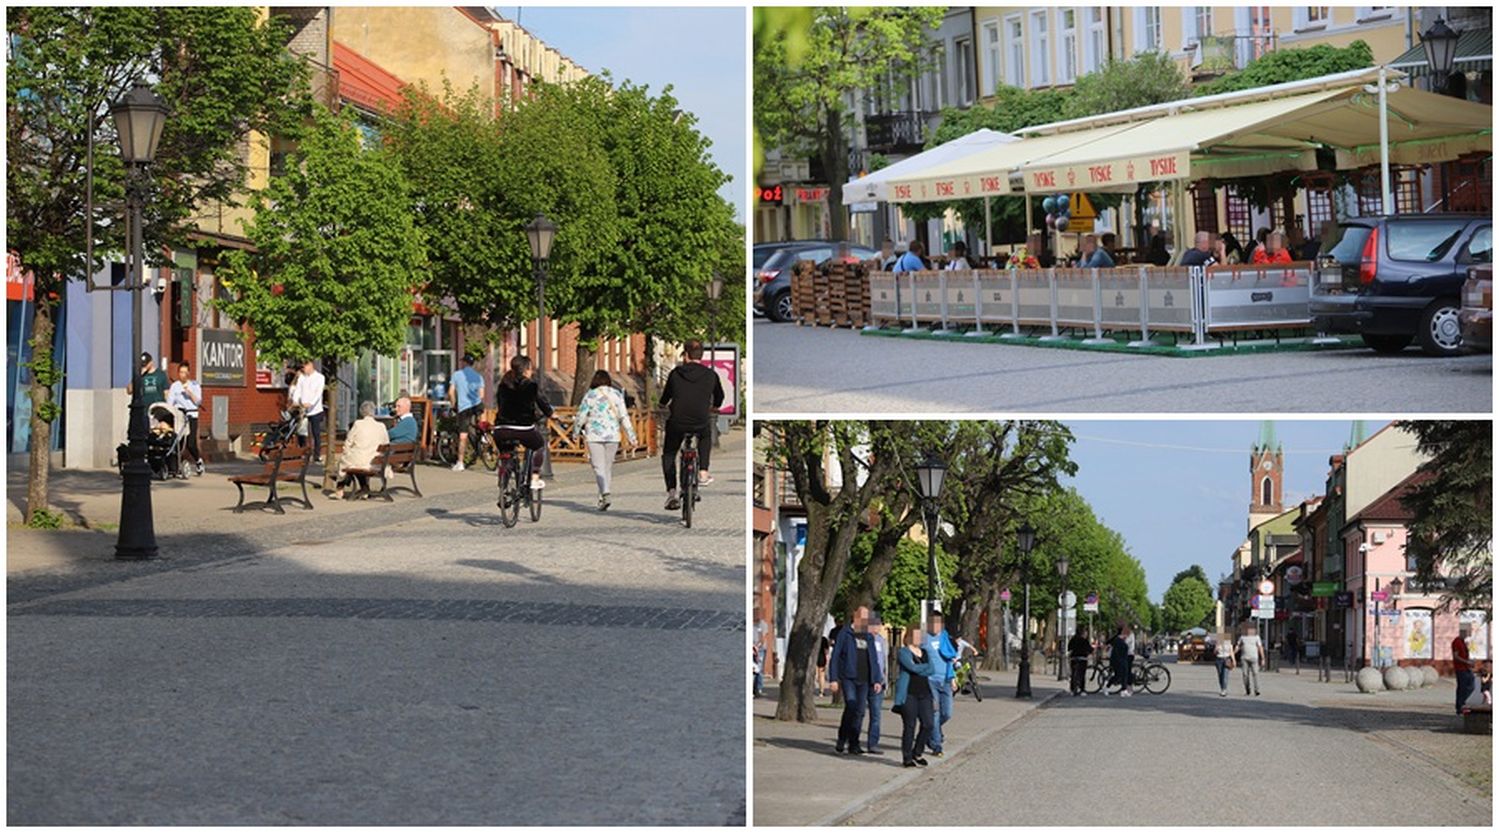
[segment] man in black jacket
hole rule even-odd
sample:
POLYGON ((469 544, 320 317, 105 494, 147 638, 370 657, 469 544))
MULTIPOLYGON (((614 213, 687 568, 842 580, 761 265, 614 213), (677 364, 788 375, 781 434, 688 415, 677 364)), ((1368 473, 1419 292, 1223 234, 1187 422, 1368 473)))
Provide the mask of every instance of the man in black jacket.
POLYGON ((1073 696, 1086 696, 1085 685, 1085 677, 1088 661, 1093 649, 1088 639, 1080 632, 1075 632, 1067 644, 1067 649, 1071 659, 1070 691, 1073 696))
POLYGON ((701 341, 694 339, 685 343, 686 360, 669 374, 660 399, 661 406, 670 410, 666 423, 662 464, 667 492, 666 510, 673 510, 682 508, 678 493, 676 456, 688 434, 696 435, 699 460, 699 484, 705 486, 713 482, 709 469, 712 440, 712 421, 726 397, 717 371, 701 363, 704 349, 701 341))

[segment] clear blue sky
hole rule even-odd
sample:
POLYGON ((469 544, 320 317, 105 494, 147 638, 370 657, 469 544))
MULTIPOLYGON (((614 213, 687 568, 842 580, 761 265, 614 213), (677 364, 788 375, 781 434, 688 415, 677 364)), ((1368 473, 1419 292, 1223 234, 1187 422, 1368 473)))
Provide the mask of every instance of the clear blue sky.
POLYGON ((663 7, 506 7, 495 7, 500 15, 518 23, 593 74, 609 70, 615 78, 649 86, 655 94, 669 84, 685 110, 697 116, 697 128, 713 142, 710 152, 717 166, 734 179, 719 191, 735 208, 741 222, 746 216, 745 164, 748 130, 746 119, 746 13, 743 6, 724 8, 663 7))
MULTIPOLYGON (((1087 499, 1103 523, 1122 534, 1130 551, 1146 568, 1150 597, 1158 603, 1176 572, 1199 563, 1213 582, 1230 569, 1230 556, 1245 537, 1251 492, 1250 449, 1259 436, 1259 421, 1184 421, 1077 421, 1067 423, 1076 438, 1071 455, 1080 468, 1070 484, 1087 499)), ((1277 420, 1273 425, 1285 452, 1284 504, 1287 508, 1323 491, 1329 455, 1341 452, 1353 428, 1351 421, 1277 420)), ((1373 435, 1385 422, 1367 421, 1366 435, 1373 435)))

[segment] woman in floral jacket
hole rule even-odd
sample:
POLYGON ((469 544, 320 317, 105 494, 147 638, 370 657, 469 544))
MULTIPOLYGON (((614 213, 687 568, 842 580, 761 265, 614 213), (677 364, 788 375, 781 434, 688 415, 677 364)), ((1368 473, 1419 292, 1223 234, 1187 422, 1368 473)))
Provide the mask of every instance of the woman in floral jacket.
POLYGON ((638 442, 622 393, 613 386, 611 376, 607 371, 599 370, 594 374, 590 389, 579 405, 573 425, 572 434, 575 440, 580 434, 586 436, 590 462, 594 471, 599 492, 598 507, 602 512, 610 506, 610 487, 613 463, 619 447, 619 440, 622 429, 633 446, 638 442))

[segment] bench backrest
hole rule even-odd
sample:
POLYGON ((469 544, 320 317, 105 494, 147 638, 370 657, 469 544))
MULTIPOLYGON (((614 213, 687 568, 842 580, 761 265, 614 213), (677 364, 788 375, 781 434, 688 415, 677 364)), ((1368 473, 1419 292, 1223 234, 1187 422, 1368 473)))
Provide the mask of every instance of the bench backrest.
POLYGON ((308 445, 293 450, 288 447, 277 448, 271 452, 272 458, 268 465, 268 469, 279 464, 279 468, 282 473, 294 473, 304 470, 312 461, 312 447, 308 445))
POLYGON ((391 444, 388 443, 379 445, 368 467, 370 470, 381 470, 387 465, 391 444))
POLYGON ((381 447, 381 453, 385 455, 383 464, 399 469, 413 464, 417 459, 419 444, 415 442, 388 444, 381 447))

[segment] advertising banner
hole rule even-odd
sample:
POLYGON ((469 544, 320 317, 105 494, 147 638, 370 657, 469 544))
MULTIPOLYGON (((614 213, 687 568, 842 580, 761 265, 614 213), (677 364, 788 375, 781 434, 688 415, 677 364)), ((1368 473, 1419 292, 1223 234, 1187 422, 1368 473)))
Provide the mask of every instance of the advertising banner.
POLYGON ((714 370, 719 375, 725 396, 724 400, 718 411, 721 416, 735 417, 739 415, 737 381, 739 374, 740 356, 738 344, 712 345, 704 351, 703 363, 714 370))
POLYGON ((1215 268, 1207 272, 1207 308, 1209 329, 1272 325, 1303 326, 1309 324, 1310 271, 1303 267, 1240 266, 1215 268))
POLYGON ((980 310, 982 324, 1009 324, 1012 319, 1012 287, 1010 274, 1002 271, 980 270, 975 273, 978 277, 981 305, 980 310))
POLYGON ((1031 168, 1023 171, 1026 190, 1035 193, 1078 188, 1086 190, 1090 187, 1094 189, 1142 182, 1180 179, 1189 177, 1189 157, 1187 149, 1173 152, 1106 161, 1031 168))
POLYGON ((1469 624, 1470 630, 1468 642, 1471 657, 1475 659, 1489 659, 1488 621, 1485 612, 1481 610, 1464 610, 1459 613, 1459 624, 1469 624))
POLYGON ((1404 611, 1404 635, 1405 659, 1433 659, 1433 651, 1432 614, 1430 610, 1408 609, 1404 611))

